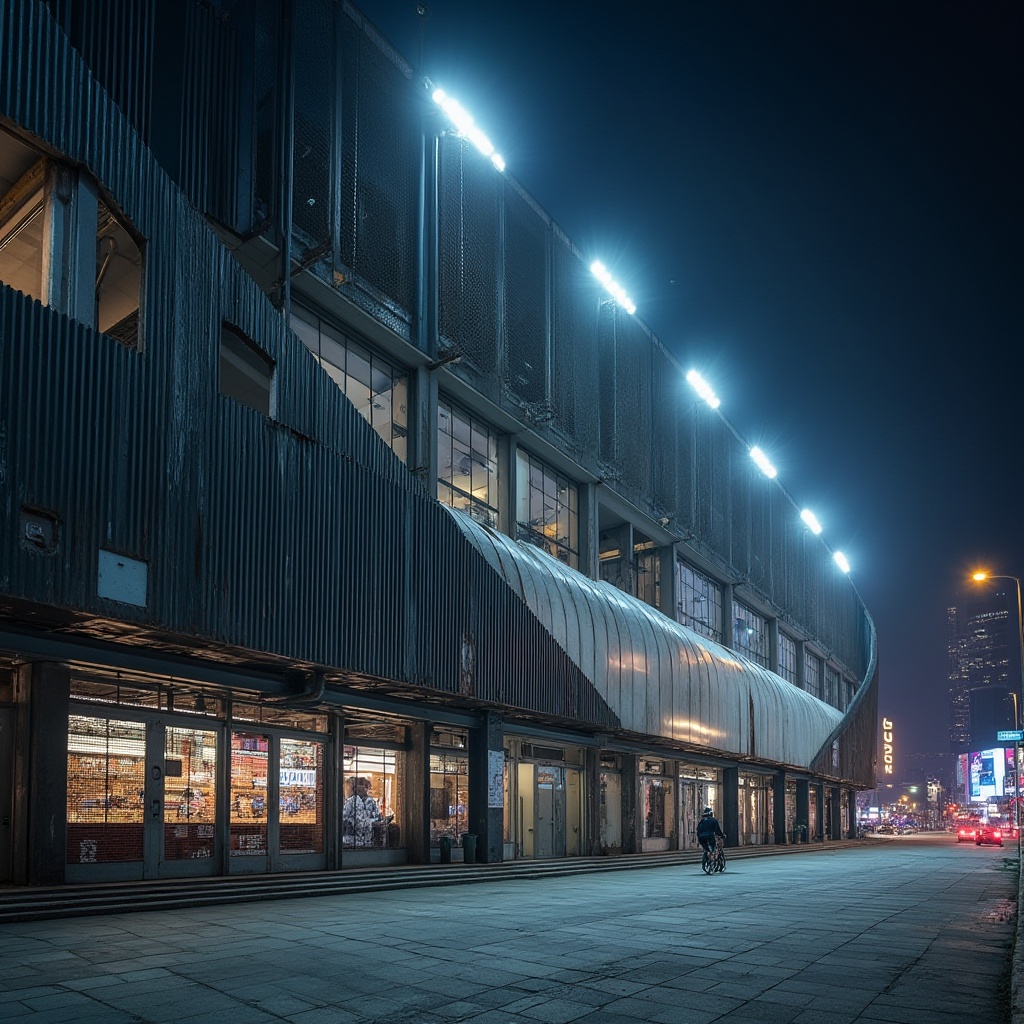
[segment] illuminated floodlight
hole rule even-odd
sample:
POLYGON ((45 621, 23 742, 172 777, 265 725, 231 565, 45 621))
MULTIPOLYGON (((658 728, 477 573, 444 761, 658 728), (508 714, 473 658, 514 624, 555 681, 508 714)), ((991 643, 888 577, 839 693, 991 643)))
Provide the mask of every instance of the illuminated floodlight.
POLYGON ((630 315, 635 314, 636 306, 621 286, 617 283, 604 265, 599 261, 595 260, 591 265, 591 272, 595 275, 605 288, 630 315))
POLYGON ((811 510, 804 508, 800 514, 801 518, 814 534, 819 535, 822 531, 822 527, 815 515, 811 510))
POLYGON ((691 369, 686 375, 686 379, 702 399, 713 409, 717 409, 720 404, 720 400, 708 383, 706 382, 696 370, 691 369))
POLYGON ((772 479, 777 476, 777 471, 765 454, 759 447, 755 446, 750 449, 749 454, 759 468, 768 478, 772 479))
POLYGON ((504 171, 505 167, 504 161, 488 138, 479 128, 472 117, 459 102, 450 97, 441 89, 437 87, 432 94, 433 101, 438 104, 456 127, 460 134, 468 138, 484 156, 488 157, 497 170, 504 171))
POLYGON ((849 573, 851 569, 850 565, 845 555, 840 550, 833 553, 833 558, 838 567, 845 573, 849 573))

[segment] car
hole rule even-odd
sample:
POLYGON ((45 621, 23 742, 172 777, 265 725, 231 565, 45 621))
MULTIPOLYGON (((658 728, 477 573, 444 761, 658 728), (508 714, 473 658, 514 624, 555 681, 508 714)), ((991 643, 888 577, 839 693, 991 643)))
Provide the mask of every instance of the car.
POLYGON ((876 834, 895 834, 895 829, 893 825, 883 824, 878 826, 876 830, 876 834))
POLYGON ((957 842, 970 842, 976 840, 976 833, 977 829, 972 825, 961 825, 957 830, 957 842))
POLYGON ((980 846, 984 844, 1002 846, 1003 844, 1003 838, 1001 829, 997 826, 982 824, 977 829, 975 835, 975 844, 980 846))

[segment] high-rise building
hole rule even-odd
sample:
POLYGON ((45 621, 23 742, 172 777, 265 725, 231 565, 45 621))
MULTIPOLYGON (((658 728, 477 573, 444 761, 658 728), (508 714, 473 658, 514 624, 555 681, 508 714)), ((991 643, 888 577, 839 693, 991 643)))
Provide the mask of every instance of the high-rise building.
POLYGON ((1002 588, 990 587, 980 591, 962 594, 957 605, 947 609, 947 644, 949 660, 950 732, 950 748, 953 753, 966 752, 971 742, 971 691, 989 687, 1015 691, 1014 681, 1017 677, 1015 625, 1016 608, 1010 609, 1010 594, 1002 588))

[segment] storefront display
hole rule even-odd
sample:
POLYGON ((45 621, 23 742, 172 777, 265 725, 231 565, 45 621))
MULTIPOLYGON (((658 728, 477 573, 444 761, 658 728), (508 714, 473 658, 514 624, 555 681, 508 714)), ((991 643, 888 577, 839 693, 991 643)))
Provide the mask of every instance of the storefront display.
POLYGON ((235 732, 231 736, 230 846, 231 856, 253 856, 267 854, 267 823, 269 736, 255 733, 235 732))
POLYGON ((165 734, 164 843, 164 860, 178 860, 212 858, 215 849, 217 736, 215 732, 167 726, 165 734))
POLYGON ((394 849, 402 846, 401 824, 404 799, 405 777, 405 752, 371 747, 345 746, 344 751, 344 765, 345 785, 341 810, 343 847, 357 849, 394 849))
POLYGON ((323 756, 324 746, 322 742, 283 738, 280 742, 279 796, 280 818, 280 849, 282 854, 322 853, 324 841, 323 804, 323 756))

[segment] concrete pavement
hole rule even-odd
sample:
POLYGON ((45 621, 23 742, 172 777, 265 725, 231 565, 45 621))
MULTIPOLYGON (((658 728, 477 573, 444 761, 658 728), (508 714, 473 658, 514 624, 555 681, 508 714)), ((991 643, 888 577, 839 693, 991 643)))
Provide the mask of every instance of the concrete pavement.
POLYGON ((732 861, 724 875, 706 877, 693 865, 422 889, 0 925, 0 1020, 27 1023, 122 1022, 380 1024, 568 1024, 709 1024, 713 1022, 832 1024, 867 1021, 1000 1024, 1010 1020, 1009 979, 1019 880, 1016 851, 958 845, 946 835, 868 841, 853 849, 732 861))

